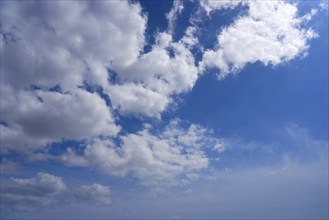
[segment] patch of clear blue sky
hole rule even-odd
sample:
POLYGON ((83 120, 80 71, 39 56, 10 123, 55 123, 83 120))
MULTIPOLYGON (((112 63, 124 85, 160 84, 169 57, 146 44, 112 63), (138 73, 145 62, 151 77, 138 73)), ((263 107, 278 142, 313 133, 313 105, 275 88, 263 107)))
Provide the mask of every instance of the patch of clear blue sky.
MULTIPOLYGON (((266 140, 275 139, 276 129, 282 129, 287 123, 295 123, 310 130, 313 135, 322 139, 328 139, 328 121, 328 37, 327 16, 320 16, 316 15, 310 24, 320 36, 311 41, 308 57, 302 58, 297 58, 293 61, 276 66, 265 66, 259 63, 247 65, 238 75, 229 77, 220 81, 216 79, 215 71, 210 71, 200 78, 192 91, 182 96, 184 100, 176 111, 163 114, 165 120, 175 116, 213 128, 221 134, 226 136, 233 135, 240 135, 249 139, 255 139, 266 140)), ((237 15, 244 13, 244 7, 239 7, 233 10, 221 10, 213 13, 211 18, 205 18, 200 25, 203 35, 199 36, 199 42, 206 48, 212 48, 216 42, 216 37, 222 28, 232 23, 237 15)), ((148 24, 147 35, 150 39, 155 35, 156 31, 164 31, 168 24, 165 15, 171 9, 172 1, 149 1, 141 1, 142 6, 148 15, 148 24)), ((197 11, 196 6, 187 0, 183 12, 178 17, 174 36, 174 40, 180 39, 189 24, 190 15, 197 11)), ((320 1, 313 2, 299 2, 299 14, 303 15, 319 5, 320 1)), ((130 119, 134 125, 136 119, 130 119)), ((320 10, 321 15, 327 13, 320 10)), ((155 41, 150 40, 150 45, 155 41)))
POLYGON ((327 12, 325 16, 316 16, 312 22, 315 26, 315 31, 319 33, 319 38, 313 39, 310 43, 308 55, 304 58, 299 57, 294 60, 274 67, 270 65, 266 66, 260 63, 249 64, 239 73, 235 76, 231 75, 223 80, 217 80, 215 74, 217 70, 213 70, 208 72, 198 80, 192 91, 184 96, 184 100, 177 112, 178 117, 199 123, 215 129, 221 134, 226 135, 237 135, 248 138, 266 140, 275 138, 275 129, 279 129, 289 123, 295 123, 310 130, 313 135, 321 139, 328 139, 328 133, 328 24, 322 21, 329 18, 327 12))
POLYGON ((169 0, 170 1, 160 1, 146 0, 142 0, 144 1, 139 1, 143 9, 143 13, 147 14, 148 19, 146 33, 146 38, 147 44, 145 45, 144 52, 147 52, 151 50, 151 46, 155 43, 155 34, 158 32, 162 32, 166 30, 168 26, 168 22, 166 18, 166 13, 168 13, 173 5, 173 1, 169 0))

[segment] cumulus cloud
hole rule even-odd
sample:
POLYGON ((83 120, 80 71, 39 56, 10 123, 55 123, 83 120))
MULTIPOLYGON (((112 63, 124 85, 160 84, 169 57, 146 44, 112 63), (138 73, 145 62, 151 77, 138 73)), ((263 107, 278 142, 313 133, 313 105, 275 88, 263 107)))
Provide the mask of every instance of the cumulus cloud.
POLYGON ((206 50, 199 68, 195 63, 195 58, 191 51, 192 47, 198 44, 197 27, 191 26, 187 28, 184 36, 179 41, 172 41, 172 31, 175 21, 184 8, 183 3, 175 0, 172 8, 167 15, 169 26, 168 32, 156 33, 156 41, 149 52, 144 53, 146 23, 147 17, 142 12, 141 6, 137 3, 119 2, 71 2, 67 4, 60 2, 29 2, 19 3, 13 1, 4 3, 2 9, 3 15, 1 29, 2 36, 1 59, 2 85, 11 86, 24 92, 30 92, 31 85, 46 90, 58 86, 65 92, 74 91, 85 82, 101 86, 110 98, 114 108, 122 114, 143 115, 159 118, 161 114, 172 103, 174 95, 183 93, 192 89, 200 73, 211 67, 219 68, 221 77, 241 69, 248 63, 261 62, 274 65, 290 60, 307 51, 308 40, 316 36, 314 31, 301 28, 302 18, 298 17, 296 6, 285 2, 200 1, 200 6, 209 13, 214 10, 233 8, 240 4, 246 4, 249 8, 248 15, 237 19, 232 25, 224 29, 218 37, 218 48, 206 50))
MULTIPOLYGON (((114 104, 114 107, 120 109, 124 113, 137 115, 141 113, 147 116, 154 117, 159 117, 159 115, 171 102, 171 95, 189 91, 194 85, 198 77, 198 73, 194 57, 187 45, 187 37, 177 42, 172 42, 172 35, 166 32, 156 34, 156 43, 150 52, 144 54, 137 60, 124 68, 116 69, 118 84, 120 85, 110 86, 107 90, 109 95, 114 104), (143 96, 150 100, 145 103, 143 96), (141 98, 142 102, 140 103, 137 100, 141 98), (141 108, 141 104, 143 104, 143 108, 141 108)), ((186 34, 191 35, 191 31, 186 34)))
POLYGON ((86 78, 102 85, 107 82, 107 67, 127 65, 138 56, 144 43, 144 35, 146 20, 141 14, 141 7, 137 4, 130 4, 126 1, 114 2, 59 2, 41 2, 37 1, 21 2, 12 1, 3 3, 1 28, 3 44, 1 48, 2 58, 2 81, 16 85, 23 86, 33 85, 51 87, 58 84, 64 88, 69 89, 80 84, 86 78))
POLYGON ((75 189, 73 193, 76 200, 79 202, 90 204, 106 205, 110 205, 112 202, 112 200, 110 196, 111 195, 111 191, 109 187, 100 184, 95 183, 91 185, 82 185, 75 189))
POLYGON ((1 114, 1 121, 6 123, 1 125, 2 150, 26 151, 29 147, 35 149, 50 143, 64 139, 82 140, 101 135, 108 136, 115 136, 121 128, 115 124, 111 109, 106 103, 101 96, 96 93, 87 92, 83 88, 84 83, 99 85, 104 88, 109 86, 108 79, 108 68, 128 65, 139 56, 144 44, 144 33, 146 26, 146 17, 142 15, 140 5, 123 1, 117 2, 47 2, 32 1, 24 2, 11 1, 2 3, 1 12, 1 114))
POLYGON ((186 28, 185 34, 181 40, 181 42, 185 44, 187 48, 193 48, 193 47, 198 45, 199 42, 197 37, 196 36, 198 29, 194 26, 190 26, 186 28))
MULTIPOLYGON (((42 151, 53 143, 65 140, 83 141, 88 144, 82 155, 78 155, 70 148, 61 160, 72 165, 92 167, 109 174, 121 176, 132 175, 146 185, 155 185, 162 182, 168 185, 174 185, 195 177, 197 172, 208 167, 208 160, 202 150, 198 148, 200 139, 207 134, 201 132, 198 138, 190 136, 200 128, 191 126, 192 130, 180 131, 183 137, 163 136, 154 134, 147 128, 137 133, 118 137, 123 143, 119 146, 110 140, 120 131, 112 113, 115 108, 120 115, 140 115, 160 118, 162 113, 173 101, 172 96, 189 91, 194 85, 198 77, 198 72, 193 55, 189 48, 197 42, 193 28, 188 29, 182 39, 174 42, 170 32, 156 33, 156 41, 149 52, 143 53, 145 31, 147 18, 142 13, 140 5, 123 1, 115 2, 71 2, 67 4, 62 2, 5 2, 1 8, 2 15, 1 28, 1 71, 2 75, 1 86, 1 134, 2 153, 17 152, 28 156, 29 160, 48 160, 57 157, 42 151), (101 87, 103 94, 87 91, 89 85, 101 87), (113 73, 115 80, 111 79, 113 73)), ((182 10, 177 1, 177 11, 182 10)))
MULTIPOLYGON (((16 151, 22 153, 38 150, 48 144, 69 139, 87 142, 87 146, 81 156, 71 148, 62 157, 62 161, 76 166, 90 166, 107 173, 120 176, 131 175, 139 179, 146 185, 153 185, 161 182, 171 185, 195 175, 202 169, 208 167, 208 160, 201 147, 212 144, 219 153, 225 148, 217 139, 211 138, 207 129, 193 124, 186 129, 181 128, 178 122, 173 121, 159 133, 154 133, 151 128, 146 128, 134 134, 129 134, 119 137, 121 144, 114 143, 110 140, 117 135, 121 128, 116 124, 113 109, 117 110, 118 117, 126 115, 156 117, 161 119, 161 114, 175 101, 174 96, 190 91, 195 84, 200 74, 208 68, 214 67, 220 69, 220 77, 241 69, 248 63, 259 62, 275 65, 292 59, 306 52, 308 47, 308 41, 317 35, 310 29, 301 28, 303 21, 309 20, 311 16, 297 17, 297 6, 283 2, 277 2, 203 1, 199 4, 209 13, 214 10, 232 8, 240 4, 248 4, 248 15, 239 18, 219 34, 217 48, 205 51, 200 66, 196 65, 196 58, 190 50, 199 43, 196 34, 199 30, 197 26, 189 26, 180 40, 173 40, 172 33, 176 19, 183 9, 183 2, 175 1, 172 9, 167 15, 169 27, 167 32, 155 33, 156 40, 148 52, 144 52, 147 17, 143 14, 140 3, 104 1, 65 2, 57 1, 7 1, 2 3, 1 38, 1 136, 2 152, 16 151), (88 86, 100 87, 102 92, 89 92, 88 86)), ((43 157, 48 155, 35 155, 43 157)))
POLYGON ((28 179, 13 178, 7 182, 2 181, 1 195, 1 199, 4 206, 11 208, 15 210, 32 210, 36 208, 56 203, 56 195, 57 195, 63 192, 67 189, 66 186, 61 177, 56 176, 45 173, 38 173, 36 177, 28 179))
POLYGON ((224 78, 227 74, 236 72, 242 69, 247 63, 261 62, 265 65, 277 65, 281 63, 289 61, 299 56, 303 56, 307 54, 309 40, 318 35, 311 29, 302 28, 303 21, 308 20, 298 16, 297 11, 297 6, 292 4, 281 1, 250 1, 248 4, 248 14, 237 19, 233 24, 222 30, 218 37, 218 49, 209 49, 203 55, 203 59, 200 65, 200 70, 204 72, 204 68, 216 68, 220 69, 219 78, 224 78))
POLYGON ((85 149, 83 155, 79 155, 70 148, 60 159, 70 165, 83 166, 91 166, 105 173, 118 176, 132 175, 140 180, 142 184, 151 186, 162 185, 177 185, 185 183, 192 178, 197 178, 200 170, 207 168, 209 162, 203 148, 212 148, 220 141, 215 138, 211 137, 211 132, 199 125, 192 124, 186 129, 181 128, 179 120, 173 120, 170 124, 156 134, 151 132, 151 128, 146 128, 135 134, 131 134, 121 137, 122 146, 117 146, 112 142, 108 140, 96 140, 89 144, 85 149))
POLYGON ((7 121, 10 127, 1 125, 3 151, 22 148, 22 151, 29 147, 36 148, 52 141, 59 141, 63 139, 73 139, 80 140, 98 135, 115 136, 118 132, 120 128, 115 123, 112 115, 104 100, 96 93, 91 93, 81 89, 77 89, 69 93, 64 93, 38 90, 30 91, 23 91, 21 90, 15 91, 11 88, 7 89, 3 87, 1 97, 1 104, 2 120, 7 121))
POLYGON ((30 136, 26 134, 21 130, 8 127, 9 126, 0 125, 1 141, 1 153, 5 154, 9 152, 9 151, 13 151, 25 154, 30 154, 32 149, 37 149, 55 140, 53 140, 45 138, 35 138, 30 136))
POLYGON ((124 114, 144 115, 151 116, 155 116, 160 118, 160 112, 164 111, 164 110, 170 101, 168 97, 155 91, 146 88, 139 84, 131 83, 120 85, 115 85, 109 88, 110 94, 111 99, 114 107, 119 110, 124 114))
MULTIPOLYGON (((36 87, 46 91, 58 86, 64 93, 74 93, 77 87, 81 87, 85 82, 101 86, 113 102, 113 107, 123 114, 144 115, 157 118, 167 107, 171 102, 171 96, 191 89, 198 77, 193 55, 187 45, 196 44, 192 29, 188 31, 181 41, 173 42, 170 32, 158 33, 156 42, 149 53, 143 53, 146 24, 147 16, 142 14, 140 4, 123 1, 117 2, 85 2, 81 3, 73 2, 66 4, 62 2, 29 2, 19 3, 14 1, 4 3, 2 9, 1 38, 1 59, 2 85, 18 90, 22 93, 31 93, 31 88, 36 87), (140 108, 140 104, 137 100, 145 96, 151 102, 142 102, 144 108, 140 108), (115 74, 116 81, 110 81, 112 74, 115 74)), ((168 19, 174 22, 176 16, 182 9, 182 3, 176 1, 172 10, 168 15, 168 19)), ((72 100, 73 103, 80 100, 72 100)))

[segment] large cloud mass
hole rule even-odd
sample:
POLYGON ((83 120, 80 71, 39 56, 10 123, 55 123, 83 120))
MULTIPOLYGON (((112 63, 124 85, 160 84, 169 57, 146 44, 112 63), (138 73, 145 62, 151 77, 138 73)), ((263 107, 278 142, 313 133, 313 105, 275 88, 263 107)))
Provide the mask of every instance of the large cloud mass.
POLYGON ((150 128, 146 128, 135 134, 129 134, 121 138, 122 144, 119 148, 112 141, 106 140, 96 140, 89 144, 85 149, 83 155, 78 155, 73 149, 69 149, 67 153, 61 156, 61 160, 71 165, 95 167, 99 171, 119 176, 125 176, 129 174, 137 178, 145 185, 155 186, 156 185, 179 185, 198 177, 198 172, 203 169, 207 168, 209 162, 204 152, 204 150, 220 143, 218 139, 211 137, 211 132, 199 125, 192 124, 186 129, 182 128, 178 120, 174 120, 158 134, 152 134, 150 128))
POLYGON ((103 87, 108 87, 108 68, 115 66, 123 66, 127 65, 137 58, 144 43, 144 33, 146 20, 141 13, 141 7, 137 4, 129 4, 125 2, 65 2, 61 1, 51 2, 40 2, 36 1, 22 2, 3 2, 1 9, 1 31, 2 35, 1 46, 1 119, 7 126, 1 125, 3 144, 4 149, 24 149, 29 146, 38 147, 47 143, 64 139, 83 139, 101 135, 110 136, 116 135, 120 129, 115 123, 112 114, 112 110, 98 94, 85 91, 82 88, 85 83, 99 85, 103 87))
POLYGON ((147 45, 147 17, 139 3, 120 1, 6 1, 1 4, 1 135, 1 151, 5 153, 16 152, 25 154, 38 152, 41 148, 65 140, 73 140, 83 142, 86 146, 79 154, 70 148, 60 159, 63 163, 79 166, 88 166, 112 175, 123 176, 130 175, 140 180, 144 185, 154 185, 160 183, 171 185, 195 178, 200 170, 208 167, 209 159, 202 147, 209 145, 220 153, 224 149, 207 129, 193 123, 187 128, 182 128, 176 120, 172 120, 165 128, 155 131, 148 127, 137 132, 123 135, 117 121, 132 116, 141 119, 145 116, 161 119, 161 115, 171 104, 175 104, 175 97, 191 90, 201 74, 209 68, 218 68, 220 78, 241 70, 245 65, 259 61, 265 64, 277 65, 307 53, 309 40, 316 36, 315 31, 303 27, 303 22, 309 19, 310 15, 299 17, 296 5, 280 1, 202 1, 196 5, 208 14, 208 20, 216 10, 231 9, 243 4, 248 10, 247 14, 239 17, 219 33, 216 47, 207 49, 197 56, 194 49, 204 47, 199 42, 201 28, 191 22, 182 33, 179 39, 175 39, 175 25, 184 8, 184 2, 174 1, 173 7, 167 15, 168 23, 167 31, 153 33, 156 41, 151 45, 147 45))
POLYGON ((125 1, 115 2, 108 1, 94 2, 90 1, 84 2, 73 1, 69 2, 60 1, 44 2, 35 1, 23 2, 4 2, 2 9, 2 21, 1 25, 2 39, 2 63, 3 81, 16 85, 28 87, 32 85, 51 87, 58 85, 66 89, 71 89, 77 85, 81 85, 84 79, 103 84, 107 84, 107 68, 114 66, 125 66, 137 58, 144 43, 144 33, 146 20, 141 14, 141 9, 138 4, 129 4, 125 1))
MULTIPOLYGON (((193 55, 187 47, 186 36, 184 41, 173 42, 170 33, 158 33, 156 42, 150 52, 143 54, 144 40, 146 25, 146 16, 142 14, 140 4, 131 4, 124 1, 116 2, 33 2, 4 2, 3 7, 1 31, 2 35, 1 58, 2 86, 11 87, 6 90, 22 90, 14 94, 3 93, 3 98, 13 94, 12 103, 16 105, 20 105, 18 96, 26 92, 32 94, 32 89, 37 88, 48 91, 53 88, 59 88, 65 93, 76 93, 77 88, 85 84, 100 85, 111 99, 112 107, 119 110, 123 114, 143 115, 160 117, 160 115, 172 101, 171 96, 175 94, 188 91, 192 88, 198 77, 193 55)), ((79 103, 79 100, 73 94, 70 103, 79 103)), ((3 103, 4 112, 11 108, 3 103)), ((3 118, 7 123, 12 124, 11 119, 3 118)), ((66 116, 58 113, 59 117, 65 118, 66 116)), ((60 94, 48 94, 52 97, 60 94)))
MULTIPOLYGON (((306 171, 307 177, 317 178, 323 172, 310 173, 327 163, 328 142, 313 139, 307 131, 295 126, 286 126, 279 143, 267 144, 215 137, 212 129, 191 120, 198 120, 214 127, 222 122, 231 124, 224 134, 242 124, 236 122, 243 117, 249 117, 247 121, 252 122, 258 111, 250 116, 250 109, 233 120, 224 118, 229 109, 219 103, 211 103, 215 106, 200 106, 226 98, 225 104, 250 101, 241 97, 235 100, 237 94, 247 90, 224 89, 231 83, 222 86, 220 99, 215 99, 214 83, 205 94, 199 90, 191 98, 184 109, 190 112, 178 111, 184 119, 177 119, 170 107, 177 107, 186 93, 191 91, 200 77, 211 69, 217 70, 219 79, 237 73, 250 64, 259 62, 266 66, 276 66, 307 55, 311 40, 319 35, 311 28, 307 27, 308 22, 317 11, 313 9, 303 16, 298 10, 298 6, 290 1, 214 0, 186 1, 172 0, 172 8, 161 15, 148 14, 147 7, 143 8, 138 1, 1 1, 0 42, 1 64, 0 97, 1 173, 1 213, 28 211, 40 208, 45 214, 49 211, 54 214, 38 217, 61 216, 78 211, 80 216, 86 217, 91 207, 97 205, 96 216, 104 216, 102 209, 114 217, 115 209, 104 207, 113 204, 113 198, 119 196, 118 201, 126 205, 140 203, 136 206, 125 207, 116 206, 120 213, 127 212, 127 216, 138 216, 128 210, 134 209, 146 216, 143 209, 137 209, 144 200, 130 200, 148 187, 152 193, 171 189, 176 199, 162 206, 167 217, 168 210, 181 209, 178 203, 185 203, 183 210, 190 216, 202 208, 202 214, 206 214, 204 207, 199 207, 200 200, 219 214, 228 213, 225 207, 248 203, 256 197, 262 202, 281 190, 266 191, 277 175, 291 182, 291 175, 299 166, 286 172, 291 164, 316 158, 321 164, 306 171), (251 172, 253 176, 260 177, 261 189, 251 181, 244 183, 251 177, 229 169, 233 163, 237 168, 271 163, 275 160, 284 162, 285 167, 251 172), (61 177, 35 170, 40 168, 57 173, 65 173, 64 177, 70 179, 67 185, 61 177), (176 198, 184 194, 189 195, 190 201, 176 198), (69 212, 60 212, 46 207, 58 207, 69 212), (215 181, 208 189, 206 180, 215 181), (223 20, 217 19, 217 13, 223 13, 223 20), (210 116, 196 115, 201 112, 208 112, 210 116), (35 177, 26 177, 30 172, 37 173, 35 177), (162 16, 163 21, 149 21, 162 16), (191 213, 191 200, 196 207, 191 213), (227 170, 218 175, 216 169, 227 170), (226 13, 232 10, 237 17, 226 13), (99 180, 105 184, 93 183, 99 180), (200 97, 206 94, 210 97, 200 97)), ((271 126, 263 133, 270 132, 271 139, 280 136, 271 126)), ((205 89, 209 82, 207 78, 199 88, 205 89)), ((253 206, 248 204, 244 210, 247 214, 253 206)), ((216 127, 216 131, 220 133, 226 128, 216 127)), ((243 111, 239 110, 232 113, 232 117, 243 111)), ((261 130, 251 127, 251 133, 261 130)), ((147 211, 155 205, 152 200, 152 206, 147 205, 147 211)), ((292 193, 295 202, 299 195, 292 193)), ((286 108, 281 108, 275 118, 286 108)), ((255 109, 263 104, 252 105, 255 109)), ((280 103, 286 104, 287 98, 280 103)))

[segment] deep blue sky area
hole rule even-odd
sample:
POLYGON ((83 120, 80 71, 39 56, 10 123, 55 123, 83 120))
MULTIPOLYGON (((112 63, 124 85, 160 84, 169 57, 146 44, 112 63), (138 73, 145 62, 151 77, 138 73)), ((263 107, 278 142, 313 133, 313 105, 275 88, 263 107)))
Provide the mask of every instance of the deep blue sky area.
POLYGON ((169 11, 172 6, 173 2, 171 1, 157 1, 157 2, 150 0, 143 0, 145 1, 140 1, 140 5, 142 6, 143 10, 147 15, 148 19, 148 25, 146 30, 148 34, 146 36, 148 43, 145 47, 144 49, 145 53, 151 49, 151 45, 154 44, 155 40, 155 33, 165 31, 168 25, 168 21, 166 19, 165 14, 169 11))
POLYGON ((325 219, 329 218, 328 181, 329 96, 328 1, 207 1, 158 0, 128 1, 60 1, 1 1, 0 39, 1 61, 0 104, 1 219, 197 219, 325 219))
POLYGON ((258 138, 265 139, 273 138, 273 134, 272 129, 279 129, 288 123, 296 123, 304 127, 310 128, 310 132, 318 138, 328 139, 328 62, 328 30, 321 17, 316 30, 319 32, 319 38, 312 41, 307 57, 294 60, 274 67, 270 65, 266 66, 258 62, 247 66, 243 71, 237 75, 233 75, 224 80, 220 81, 216 80, 216 70, 209 74, 201 76, 193 90, 184 97, 185 100, 177 112, 182 117, 192 121, 196 121, 201 124, 205 123, 214 128, 223 128, 218 130, 225 135, 236 134, 252 139, 258 138))
POLYGON ((226 128, 222 130, 227 134, 237 132, 241 135, 253 138, 270 138, 265 136, 273 133, 266 131, 268 125, 275 127, 280 127, 285 125, 285 123, 296 123, 310 128, 314 135, 319 135, 319 138, 328 138, 328 134, 324 132, 328 126, 328 85, 328 76, 326 72, 328 69, 328 63, 324 64, 328 57, 324 47, 316 48, 319 45, 314 45, 315 48, 309 52, 309 56, 301 61, 297 60, 291 63, 272 68, 258 63, 249 66, 237 76, 231 76, 227 79, 222 81, 217 81, 215 75, 206 75, 201 77, 197 83, 193 91, 187 95, 185 100, 178 112, 183 117, 201 123, 206 123, 215 128, 226 128))

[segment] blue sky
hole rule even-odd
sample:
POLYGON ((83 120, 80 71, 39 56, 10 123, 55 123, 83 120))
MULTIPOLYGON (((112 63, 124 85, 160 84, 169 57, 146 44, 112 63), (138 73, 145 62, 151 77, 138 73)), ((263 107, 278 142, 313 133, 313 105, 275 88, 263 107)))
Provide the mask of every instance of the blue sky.
POLYGON ((1 219, 87 218, 91 219, 132 218, 230 218, 327 219, 328 213, 328 1, 167 1, 1 1, 1 219))

